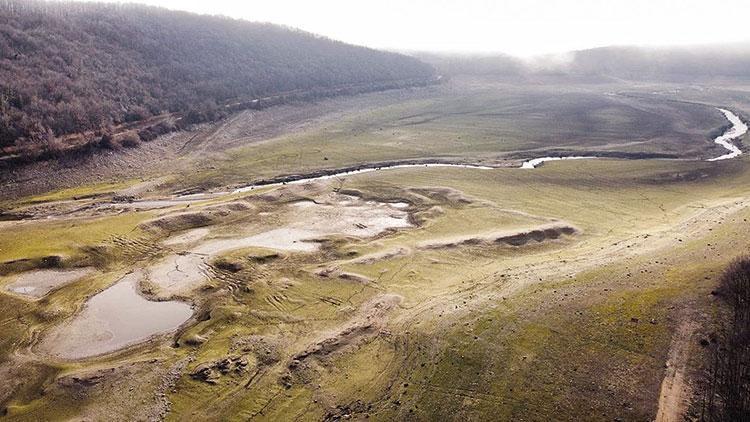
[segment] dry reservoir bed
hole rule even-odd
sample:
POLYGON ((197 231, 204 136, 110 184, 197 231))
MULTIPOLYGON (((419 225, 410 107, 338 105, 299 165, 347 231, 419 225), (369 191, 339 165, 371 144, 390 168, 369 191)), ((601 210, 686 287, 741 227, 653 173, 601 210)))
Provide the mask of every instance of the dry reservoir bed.
POLYGON ((8 361, 0 364, 0 376, 12 369, 25 372, 0 389, 0 401, 10 415, 38 419, 53 407, 63 420, 84 414, 105 420, 117 383, 123 391, 147 391, 171 409, 173 417, 203 419, 308 418, 333 420, 348 416, 388 420, 417 419, 545 419, 557 415, 566 420, 579 407, 602 419, 643 420, 655 416, 658 392, 678 298, 708 296, 706 287, 723 261, 748 244, 740 222, 746 216, 749 173, 742 159, 723 163, 590 160, 579 162, 557 160, 538 169, 402 168, 211 195, 175 201, 156 197, 118 206, 104 202, 94 218, 84 210, 56 214, 55 220, 27 222, 31 239, 37 226, 56 237, 73 237, 63 252, 43 250, 42 255, 60 254, 68 268, 91 266, 97 273, 82 274, 75 270, 13 269, 3 287, 16 293, 4 296, 9 310, 22 309, 0 321, 0 330, 9 333, 8 361), (155 381, 117 377, 122 368, 136 360, 169 375, 155 381), (102 236, 87 237, 97 225, 106 227, 102 236), (19 298, 23 292, 41 297, 37 302, 19 298), (106 368, 90 376, 89 365, 106 368))

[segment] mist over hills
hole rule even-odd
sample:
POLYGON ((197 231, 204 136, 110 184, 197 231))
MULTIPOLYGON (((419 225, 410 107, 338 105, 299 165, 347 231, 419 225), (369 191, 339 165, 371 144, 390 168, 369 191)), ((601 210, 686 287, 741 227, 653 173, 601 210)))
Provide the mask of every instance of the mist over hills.
POLYGON ((702 80, 720 77, 746 79, 750 78, 750 45, 738 45, 736 46, 709 46, 670 48, 608 47, 575 52, 568 71, 580 74, 599 74, 636 80, 641 79, 668 80, 681 81, 702 80))
POLYGON ((614 78, 633 80, 673 81, 678 82, 705 81, 718 78, 738 79, 743 80, 750 79, 750 43, 726 46, 666 47, 650 47, 614 46, 583 50, 562 54, 523 59, 507 55, 450 55, 423 53, 417 54, 419 58, 434 65, 442 72, 448 75, 466 74, 477 75, 490 75, 511 77, 552 76, 563 76, 586 78, 593 82, 599 82, 614 78))
POLYGON ((343 86, 431 78, 434 71, 430 66, 408 56, 350 45, 290 28, 221 17, 200 15, 132 4, 127 5, 23 0, 0 0, 0 148, 34 144, 48 144, 61 135, 97 130, 126 122, 138 121, 164 113, 197 110, 209 121, 218 104, 297 90, 318 90, 343 86))

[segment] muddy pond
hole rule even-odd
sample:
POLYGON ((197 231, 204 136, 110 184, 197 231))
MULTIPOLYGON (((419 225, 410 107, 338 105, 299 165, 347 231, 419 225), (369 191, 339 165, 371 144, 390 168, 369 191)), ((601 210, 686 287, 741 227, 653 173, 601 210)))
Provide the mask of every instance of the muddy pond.
POLYGON ((55 328, 43 341, 41 347, 47 353, 65 359, 80 359, 112 352, 144 341, 156 335, 172 332, 189 319, 192 315, 191 305, 180 302, 158 302, 150 301, 141 296, 138 291, 138 283, 142 277, 142 272, 137 271, 126 275, 113 285, 94 296, 87 302, 83 310, 69 321, 55 328))

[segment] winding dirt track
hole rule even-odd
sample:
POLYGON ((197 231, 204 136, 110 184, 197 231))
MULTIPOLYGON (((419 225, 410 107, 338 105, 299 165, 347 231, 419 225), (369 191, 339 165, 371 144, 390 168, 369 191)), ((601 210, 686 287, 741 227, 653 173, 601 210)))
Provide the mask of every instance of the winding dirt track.
POLYGON ((692 390, 690 385, 687 381, 687 367, 690 350, 690 346, 693 342, 693 336, 697 328, 697 323, 687 320, 681 323, 674 335, 668 358, 666 373, 661 386, 656 422, 675 422, 682 421, 688 406, 692 390))

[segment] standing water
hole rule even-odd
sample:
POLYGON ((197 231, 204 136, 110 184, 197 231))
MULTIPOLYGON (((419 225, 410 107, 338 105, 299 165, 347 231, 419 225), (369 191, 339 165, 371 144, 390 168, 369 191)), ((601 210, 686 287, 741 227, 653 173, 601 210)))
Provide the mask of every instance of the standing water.
POLYGON ((42 347, 53 355, 68 359, 79 359, 104 354, 145 341, 153 336, 174 331, 192 316, 191 306, 181 302, 158 302, 150 301, 141 296, 138 291, 138 284, 143 272, 137 271, 127 275, 115 284, 94 296, 87 302, 84 309, 70 321, 56 328, 45 340, 42 347))

